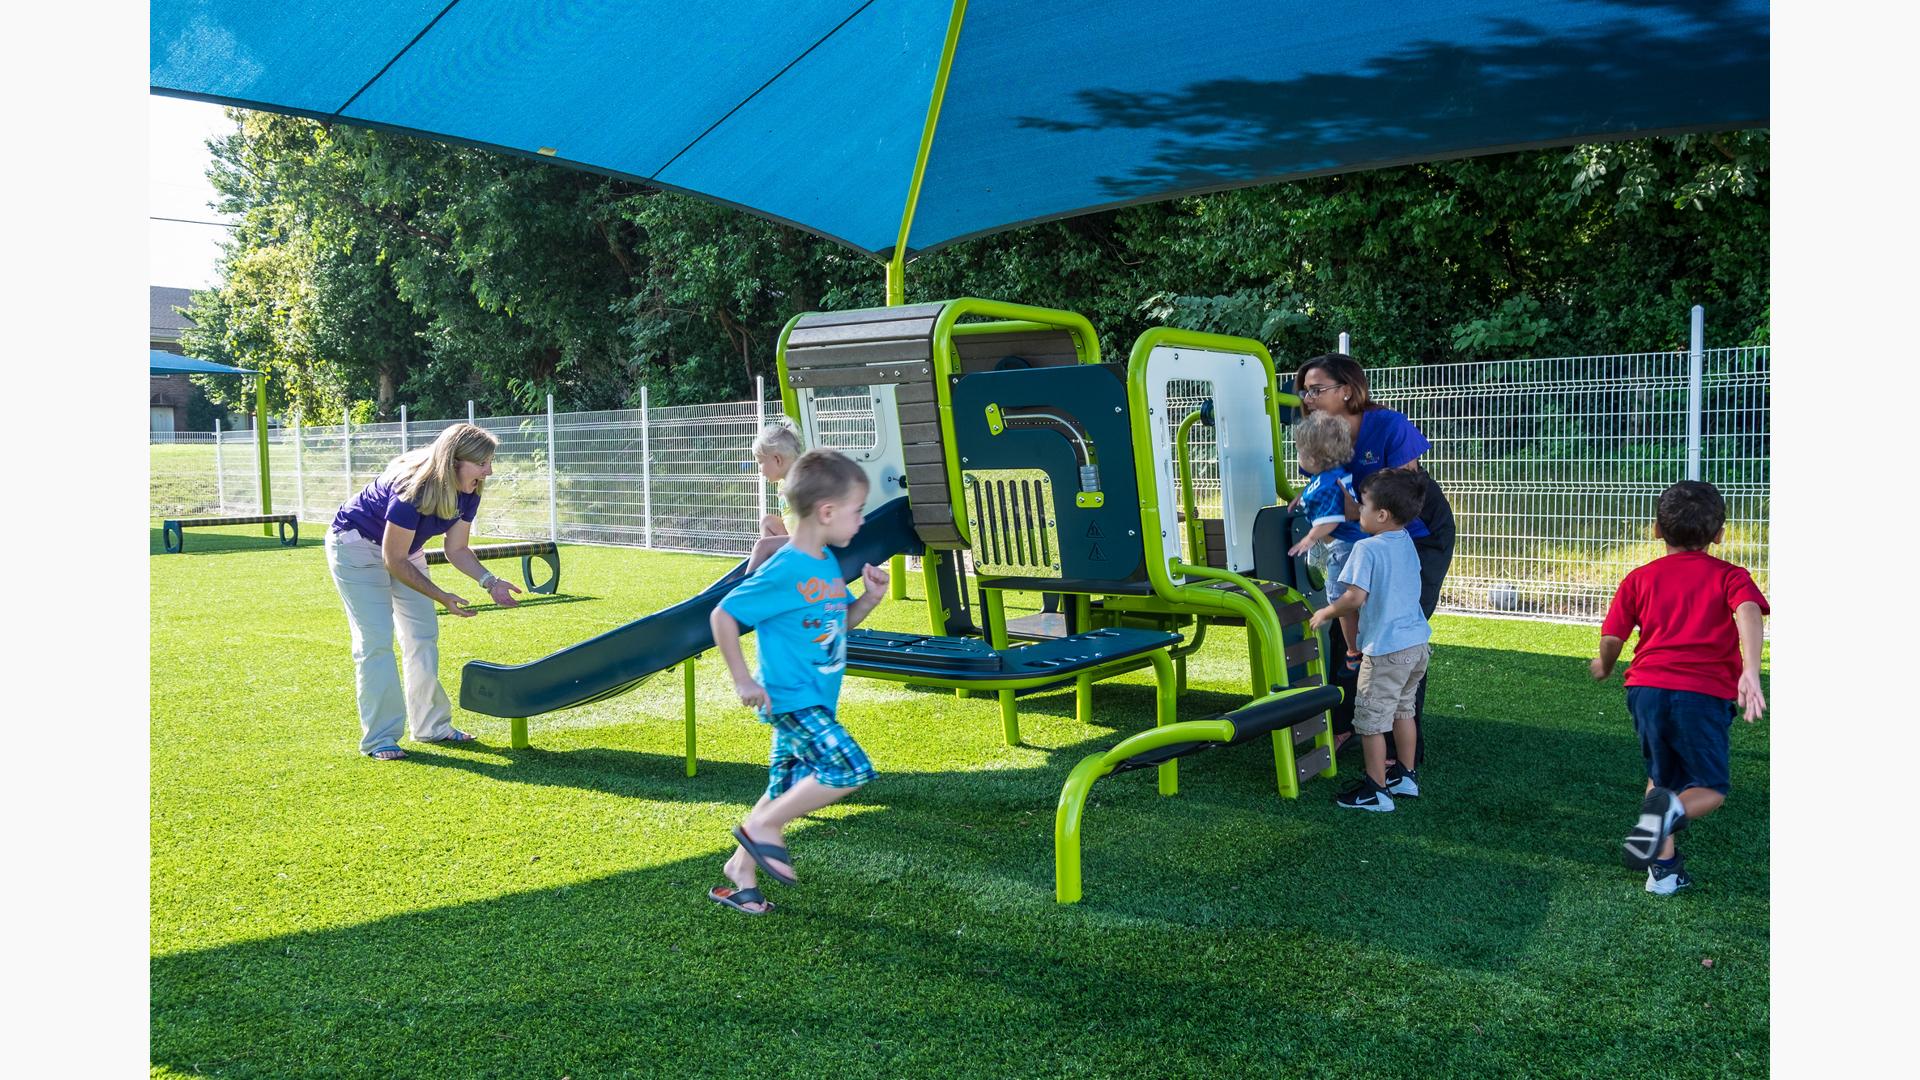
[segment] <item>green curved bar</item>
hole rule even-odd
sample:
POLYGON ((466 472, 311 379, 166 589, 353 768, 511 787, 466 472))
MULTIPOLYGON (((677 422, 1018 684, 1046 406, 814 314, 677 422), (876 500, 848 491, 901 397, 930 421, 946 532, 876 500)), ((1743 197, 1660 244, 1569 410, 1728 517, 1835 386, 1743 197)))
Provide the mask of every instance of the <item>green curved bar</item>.
POLYGON ((1196 409, 1182 420, 1176 430, 1176 460, 1179 470, 1182 504, 1186 517, 1186 532, 1192 558, 1203 562, 1206 555, 1204 524, 1200 523, 1192 480, 1192 468, 1189 438, 1191 428, 1201 417, 1201 411, 1196 409))
POLYGON ((1225 720, 1203 720, 1171 723, 1130 736, 1103 753, 1090 755, 1077 764, 1063 787, 1056 810, 1055 841, 1056 900, 1060 903, 1076 903, 1082 898, 1081 863, 1081 832, 1085 803, 1093 783, 1111 772, 1116 764, 1135 754, 1187 741, 1228 742, 1234 735, 1233 725, 1225 720))
MULTIPOLYGON (((1283 632, 1277 615, 1269 604, 1255 598, 1264 596, 1256 585, 1244 576, 1225 570, 1176 562, 1171 568, 1184 576, 1226 581, 1242 589, 1245 595, 1229 593, 1212 593, 1207 599, 1219 602, 1239 602, 1233 605, 1241 609, 1235 613, 1247 617, 1250 629, 1257 626, 1269 678, 1285 679, 1283 632)), ((1191 601, 1194 593, 1211 593, 1207 590, 1192 590, 1176 586, 1177 598, 1191 601)))

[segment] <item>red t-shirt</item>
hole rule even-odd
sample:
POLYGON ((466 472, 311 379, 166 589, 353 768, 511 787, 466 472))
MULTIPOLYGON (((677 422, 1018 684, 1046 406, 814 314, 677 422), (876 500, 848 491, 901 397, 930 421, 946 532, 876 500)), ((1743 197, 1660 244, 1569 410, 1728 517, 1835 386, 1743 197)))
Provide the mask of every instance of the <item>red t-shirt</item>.
POLYGON ((1637 625, 1640 637, 1624 681, 1626 685, 1699 692, 1723 699, 1735 699, 1742 661, 1733 613, 1742 603, 1755 602, 1763 614, 1770 612, 1768 603, 1746 569, 1701 551, 1681 551, 1667 555, 1630 572, 1619 586, 1601 629, 1602 635, 1626 640, 1637 625))

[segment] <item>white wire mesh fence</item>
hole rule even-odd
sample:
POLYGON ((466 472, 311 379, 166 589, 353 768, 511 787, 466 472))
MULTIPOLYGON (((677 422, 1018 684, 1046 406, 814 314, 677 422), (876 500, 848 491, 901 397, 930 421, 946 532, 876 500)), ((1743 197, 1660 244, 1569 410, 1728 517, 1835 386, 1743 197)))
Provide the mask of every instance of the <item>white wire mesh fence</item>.
MULTIPOLYGON (((1664 551, 1650 534, 1658 494, 1697 463, 1699 477, 1717 484, 1728 504, 1727 540, 1715 553, 1750 569, 1763 589, 1768 588, 1769 436, 1769 349, 1707 349, 1702 356, 1697 439, 1690 438, 1690 357, 1676 352, 1369 369, 1374 398, 1409 415, 1433 443, 1423 461, 1447 492, 1456 515, 1457 547, 1441 602, 1442 610, 1593 622, 1600 619, 1620 577, 1664 551)), ((749 551, 772 496, 751 459, 751 441, 762 423, 780 412, 777 400, 597 412, 475 417, 502 440, 477 527, 481 534, 736 555, 749 551)), ((270 430, 272 507, 321 523, 405 449, 429 443, 451 420, 270 430)), ((254 433, 167 433, 151 446, 151 516, 157 518, 259 511, 254 433)), ((822 445, 858 450, 874 442, 873 402, 866 388, 852 388, 814 404, 822 445)), ((1211 427, 1196 425, 1190 437, 1199 512, 1219 514, 1217 453, 1211 427)), ((1169 424, 1204 400, 1208 386, 1171 387, 1169 424)), ((1292 459, 1290 436, 1280 451, 1292 459)))
POLYGON ((1726 542, 1713 552, 1750 570, 1764 591, 1768 586, 1769 443, 1769 349, 1762 347, 1706 350, 1702 353, 1697 453, 1689 436, 1692 380, 1687 351, 1370 369, 1373 398, 1410 416, 1433 444, 1423 462, 1447 493, 1456 517, 1456 550, 1440 602, 1443 610, 1596 622, 1603 617, 1615 586, 1628 571, 1665 553, 1651 533, 1658 496, 1669 484, 1693 475, 1717 485, 1727 503, 1726 542))

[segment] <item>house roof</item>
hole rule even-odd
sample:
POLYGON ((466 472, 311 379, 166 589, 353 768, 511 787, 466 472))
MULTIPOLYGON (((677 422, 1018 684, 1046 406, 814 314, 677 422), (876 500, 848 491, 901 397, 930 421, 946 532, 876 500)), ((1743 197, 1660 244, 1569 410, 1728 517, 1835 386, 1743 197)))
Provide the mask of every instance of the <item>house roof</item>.
POLYGON ((150 336, 152 341, 178 341, 181 331, 193 325, 192 320, 174 310, 177 306, 183 308, 189 306, 192 290, 185 288, 161 286, 150 286, 150 336))

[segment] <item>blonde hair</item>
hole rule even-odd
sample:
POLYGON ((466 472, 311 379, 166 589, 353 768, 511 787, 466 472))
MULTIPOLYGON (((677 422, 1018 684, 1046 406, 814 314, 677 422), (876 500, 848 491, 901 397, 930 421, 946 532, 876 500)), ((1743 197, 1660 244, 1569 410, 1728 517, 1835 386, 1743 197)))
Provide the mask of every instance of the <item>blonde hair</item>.
POLYGON ((1349 423, 1342 415, 1323 411, 1309 412, 1294 428, 1295 448, 1303 469, 1310 473, 1319 473, 1346 463, 1353 455, 1353 434, 1349 423))
POLYGON ((830 449, 816 449, 802 454, 794 463, 784 485, 785 499, 799 518, 811 518, 820 504, 846 498, 856 489, 867 489, 869 481, 859 465, 840 452, 830 449))
POLYGON ((797 461, 805 450, 797 429, 789 419, 783 417, 765 425, 756 436, 752 445, 752 452, 757 458, 769 454, 777 454, 787 459, 790 463, 797 461))
MULTIPOLYGON (((384 474, 394 486, 399 497, 417 509, 421 515, 447 519, 457 517, 459 489, 458 463, 487 464, 497 452, 498 438, 484 428, 468 423, 457 423, 442 431, 433 442, 396 458, 384 474)), ((474 491, 477 496, 484 485, 483 479, 474 491)))

